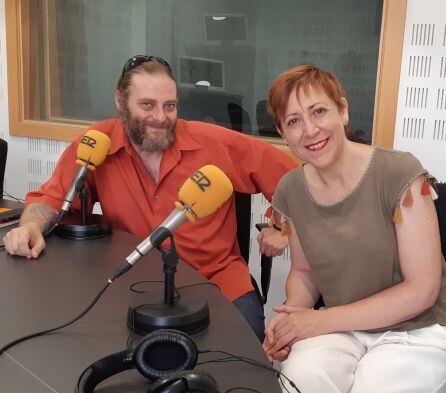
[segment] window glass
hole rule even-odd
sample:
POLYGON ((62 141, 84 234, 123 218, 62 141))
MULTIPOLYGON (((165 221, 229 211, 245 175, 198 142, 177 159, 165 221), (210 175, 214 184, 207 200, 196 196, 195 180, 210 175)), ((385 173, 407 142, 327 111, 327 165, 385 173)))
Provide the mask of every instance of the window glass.
POLYGON ((23 49, 29 53, 28 62, 23 68, 23 80, 26 91, 25 114, 29 119, 70 122, 93 121, 115 115, 114 90, 124 62, 134 54, 145 54, 163 57, 170 63, 178 83, 180 100, 179 117, 212 122, 250 134, 278 137, 266 108, 267 91, 271 82, 278 74, 291 67, 302 64, 312 64, 332 70, 345 87, 350 105, 350 125, 357 138, 370 143, 371 139, 382 9, 382 0, 276 0, 162 0, 32 0, 22 17, 29 18, 30 30, 24 33, 23 49))

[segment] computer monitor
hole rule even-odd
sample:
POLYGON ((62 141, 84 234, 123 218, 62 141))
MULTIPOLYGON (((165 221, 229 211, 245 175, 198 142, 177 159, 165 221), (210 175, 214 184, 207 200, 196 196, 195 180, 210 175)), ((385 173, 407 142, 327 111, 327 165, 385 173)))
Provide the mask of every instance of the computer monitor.
POLYGON ((217 90, 224 90, 225 86, 224 69, 224 61, 194 57, 180 56, 178 58, 178 82, 179 86, 206 86, 210 89, 217 90))

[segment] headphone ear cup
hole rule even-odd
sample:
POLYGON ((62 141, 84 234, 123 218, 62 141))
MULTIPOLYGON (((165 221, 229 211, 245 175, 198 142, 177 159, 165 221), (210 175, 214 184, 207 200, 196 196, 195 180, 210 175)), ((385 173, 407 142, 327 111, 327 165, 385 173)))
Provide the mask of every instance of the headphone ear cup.
POLYGON ((166 377, 173 373, 178 373, 184 370, 190 370, 194 368, 196 364, 198 356, 198 349, 191 337, 182 332, 174 330, 159 330, 146 335, 136 348, 133 357, 133 361, 136 367, 141 374, 152 381, 157 379, 166 377))
POLYGON ((150 386, 147 393, 185 393, 189 392, 200 393, 219 393, 218 385, 214 378, 207 372, 199 370, 195 370, 193 371, 185 371, 171 375, 167 377, 159 379, 150 386))

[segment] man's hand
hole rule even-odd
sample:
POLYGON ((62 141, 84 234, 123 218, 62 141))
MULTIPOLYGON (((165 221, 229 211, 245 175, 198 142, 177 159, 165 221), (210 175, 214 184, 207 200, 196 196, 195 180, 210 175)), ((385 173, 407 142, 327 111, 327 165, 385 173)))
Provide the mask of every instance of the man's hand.
POLYGON ((6 251, 10 254, 24 256, 28 258, 37 258, 45 247, 45 242, 38 224, 28 223, 24 225, 13 229, 7 233, 3 239, 6 251))
POLYGON ((275 257, 283 254, 283 252, 288 245, 288 237, 283 235, 278 231, 272 227, 267 227, 262 230, 258 236, 257 239, 260 248, 260 252, 265 255, 275 257))

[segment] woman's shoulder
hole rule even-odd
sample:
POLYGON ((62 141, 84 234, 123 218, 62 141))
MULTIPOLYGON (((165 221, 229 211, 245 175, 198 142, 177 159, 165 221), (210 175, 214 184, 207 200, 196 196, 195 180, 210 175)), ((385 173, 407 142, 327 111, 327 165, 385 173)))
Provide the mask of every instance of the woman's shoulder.
POLYGON ((291 197, 294 200, 296 196, 299 192, 300 185, 302 182, 302 171, 301 166, 293 169, 288 172, 282 177, 277 186, 272 200, 272 203, 275 209, 286 215, 289 215, 287 207, 291 197))
POLYGON ((383 194, 389 202, 392 213, 394 207, 400 198, 403 191, 419 176, 427 172, 423 167, 420 162, 412 153, 395 150, 381 148, 377 148, 375 152, 376 156, 375 177, 378 181, 377 187, 382 190, 383 194))
POLYGON ((412 153, 380 147, 376 147, 375 155, 376 169, 381 173, 387 174, 392 177, 397 176, 397 177, 414 174, 423 170, 423 166, 420 162, 412 153))
POLYGON ((375 153, 379 160, 385 164, 394 163, 398 164, 417 163, 421 165, 418 159, 410 152, 397 150, 388 148, 380 147, 375 147, 376 152, 375 153))
POLYGON ((278 184, 277 189, 285 189, 290 187, 295 188, 293 187, 299 186, 299 183, 303 182, 302 171, 303 165, 306 165, 304 164, 303 164, 293 169, 292 169, 283 175, 278 184))

